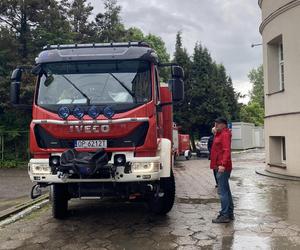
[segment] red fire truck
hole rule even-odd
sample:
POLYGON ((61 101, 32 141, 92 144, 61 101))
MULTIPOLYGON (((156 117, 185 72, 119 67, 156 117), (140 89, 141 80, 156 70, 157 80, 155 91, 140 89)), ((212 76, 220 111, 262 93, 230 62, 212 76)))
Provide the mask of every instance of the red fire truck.
POLYGON ((174 156, 175 160, 178 156, 183 156, 188 160, 191 158, 192 154, 190 148, 190 136, 187 134, 181 134, 179 133, 180 129, 180 127, 175 124, 177 123, 173 123, 173 146, 174 156))
MULTIPOLYGON (((167 214, 173 206, 175 194, 175 182, 172 170, 173 163, 172 150, 172 103, 181 101, 184 96, 183 71, 181 67, 170 64, 163 64, 159 62, 156 52, 144 42, 130 42, 128 43, 91 44, 47 45, 36 59, 36 63, 31 71, 36 77, 36 87, 32 109, 32 120, 30 126, 30 151, 32 156, 28 165, 28 172, 31 180, 38 184, 32 189, 33 193, 43 187, 50 186, 53 217, 60 219, 66 217, 68 209, 68 201, 73 198, 90 198, 117 197, 131 199, 138 197, 146 201, 153 212, 160 214, 167 214), (159 67, 171 66, 171 78, 166 86, 160 86, 159 67)), ((14 106, 20 106, 20 86, 25 67, 18 67, 12 72, 11 101, 14 106)))

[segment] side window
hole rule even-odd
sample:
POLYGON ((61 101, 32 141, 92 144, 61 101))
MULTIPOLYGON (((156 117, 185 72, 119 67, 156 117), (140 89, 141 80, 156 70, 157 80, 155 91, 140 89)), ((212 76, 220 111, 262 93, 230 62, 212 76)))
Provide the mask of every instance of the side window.
POLYGON ((156 90, 155 88, 156 96, 156 101, 159 101, 160 99, 160 81, 158 71, 156 67, 155 68, 155 86, 156 90))

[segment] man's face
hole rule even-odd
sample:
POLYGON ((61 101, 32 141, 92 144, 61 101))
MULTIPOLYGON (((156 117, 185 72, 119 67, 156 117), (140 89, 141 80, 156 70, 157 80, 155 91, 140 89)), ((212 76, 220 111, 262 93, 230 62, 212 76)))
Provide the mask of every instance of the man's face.
POLYGON ((217 131, 221 131, 222 129, 226 127, 226 125, 222 123, 215 123, 215 127, 217 131))

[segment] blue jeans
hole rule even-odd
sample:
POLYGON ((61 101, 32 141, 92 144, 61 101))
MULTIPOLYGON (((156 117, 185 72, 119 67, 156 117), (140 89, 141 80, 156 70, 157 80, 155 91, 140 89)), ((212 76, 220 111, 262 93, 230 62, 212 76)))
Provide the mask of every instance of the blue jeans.
POLYGON ((233 215, 234 206, 233 203, 232 196, 229 184, 229 180, 231 172, 224 171, 226 172, 218 172, 217 175, 218 185, 220 196, 221 204, 221 208, 220 215, 226 216, 228 217, 232 215, 233 215))

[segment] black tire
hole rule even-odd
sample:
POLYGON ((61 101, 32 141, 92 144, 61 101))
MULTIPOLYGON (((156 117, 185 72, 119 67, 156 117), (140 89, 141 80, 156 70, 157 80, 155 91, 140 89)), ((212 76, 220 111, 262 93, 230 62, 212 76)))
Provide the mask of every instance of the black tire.
POLYGON ((165 193, 164 194, 163 197, 152 197, 150 200, 149 205, 152 212, 159 215, 164 215, 168 213, 172 208, 174 204, 175 198, 175 179, 173 173, 174 172, 171 172, 171 176, 167 178, 161 178, 160 182, 160 186, 161 192, 165 193))
POLYGON ((52 214, 54 218, 59 219, 63 219, 67 216, 68 208, 68 192, 67 185, 65 184, 53 184, 51 187, 51 192, 52 210, 52 214))

